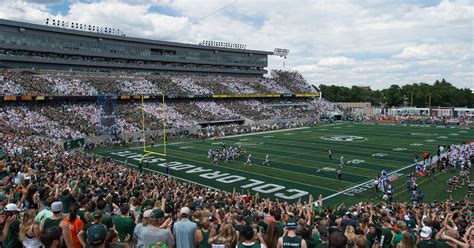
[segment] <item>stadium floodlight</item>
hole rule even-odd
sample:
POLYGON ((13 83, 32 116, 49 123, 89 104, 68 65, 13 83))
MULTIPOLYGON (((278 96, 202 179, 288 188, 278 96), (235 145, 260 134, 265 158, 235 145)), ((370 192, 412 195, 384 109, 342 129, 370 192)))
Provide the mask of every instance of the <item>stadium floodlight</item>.
POLYGON ((290 51, 289 49, 277 48, 275 48, 273 54, 273 55, 285 58, 283 60, 283 70, 285 70, 285 60, 286 60, 288 55, 290 51))
POLYGON ((273 55, 283 57, 285 59, 286 59, 288 54, 289 54, 290 50, 288 49, 279 48, 275 48, 274 51, 273 55))

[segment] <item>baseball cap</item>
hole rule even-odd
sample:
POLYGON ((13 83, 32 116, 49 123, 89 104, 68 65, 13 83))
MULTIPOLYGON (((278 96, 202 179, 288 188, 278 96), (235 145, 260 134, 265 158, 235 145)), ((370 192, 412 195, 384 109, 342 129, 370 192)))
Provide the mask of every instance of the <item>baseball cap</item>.
POLYGON ((4 211, 14 212, 18 212, 21 210, 19 210, 17 205, 13 203, 11 203, 7 204, 4 208, 4 211))
POLYGON ((183 215, 184 215, 184 214, 189 216, 191 211, 190 210, 188 207, 182 207, 180 211, 180 214, 183 215))
POLYGON ((286 227, 290 229, 296 228, 297 227, 297 223, 296 220, 292 219, 289 219, 286 224, 286 227))
POLYGON ((146 210, 143 214, 143 217, 146 218, 150 218, 151 214, 153 210, 149 209, 150 210, 146 210))
POLYGON ((420 235, 421 237, 426 238, 430 237, 432 233, 432 229, 430 227, 426 226, 422 228, 421 231, 420 235))
POLYGON ((93 246, 101 245, 102 244, 106 241, 107 235, 107 228, 102 224, 94 224, 87 229, 86 236, 87 243, 93 246))
POLYGON ((97 210, 93 212, 93 217, 96 218, 101 218, 103 213, 101 210, 97 210))
POLYGON ((150 215, 150 218, 162 218, 164 217, 164 213, 161 209, 157 208, 156 208, 154 209, 153 209, 150 215))
POLYGON ((62 211, 63 207, 62 202, 58 201, 54 202, 53 202, 51 206, 51 210, 53 213, 57 213, 62 211))

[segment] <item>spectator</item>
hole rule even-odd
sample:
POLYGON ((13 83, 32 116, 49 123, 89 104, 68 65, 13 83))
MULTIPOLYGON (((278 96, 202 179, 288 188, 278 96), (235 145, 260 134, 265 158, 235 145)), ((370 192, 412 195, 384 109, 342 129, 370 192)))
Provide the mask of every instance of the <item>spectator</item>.
POLYGON ((204 219, 200 224, 200 227, 196 230, 195 237, 196 246, 198 246, 198 248, 209 248, 211 247, 208 242, 210 235, 211 231, 210 226, 208 219, 204 219))
POLYGON ((259 242, 255 242, 254 237, 254 232, 253 228, 249 225, 245 225, 242 229, 241 234, 243 241, 239 243, 237 247, 240 248, 247 248, 245 247, 254 248, 265 248, 267 247, 264 240, 261 232, 257 233, 259 240, 259 242))
POLYGON ((143 213, 143 217, 140 223, 138 223, 135 227, 133 235, 133 239, 136 244, 136 246, 140 247, 143 246, 144 242, 143 244, 142 234, 144 227, 146 227, 149 223, 150 218, 152 211, 150 208, 143 213))
POLYGON ((27 209, 23 215, 23 217, 21 225, 20 224, 19 238, 22 243, 24 247, 33 248, 40 248, 42 245, 40 240, 39 239, 41 235, 40 229, 38 224, 35 222, 35 218, 36 212, 34 209, 27 209))
POLYGON ((265 242, 266 243, 268 247, 276 247, 278 242, 279 236, 277 235, 278 229, 277 225, 274 223, 270 223, 268 226, 266 233, 266 237, 265 242))
POLYGON ((214 248, 232 248, 236 246, 237 242, 237 237, 236 232, 232 225, 230 224, 226 224, 220 227, 219 234, 213 237, 210 237, 208 241, 212 246, 214 248))
POLYGON ((283 236, 279 238, 277 245, 277 248, 289 248, 294 247, 307 248, 305 240, 300 237, 296 235, 297 222, 293 219, 290 219, 286 224, 286 228, 285 228, 283 236))
POLYGON ((149 225, 145 226, 142 231, 139 240, 142 240, 144 247, 149 247, 154 244, 160 243, 161 244, 166 244, 171 248, 174 244, 173 236, 170 229, 172 222, 171 218, 167 218, 165 222, 164 213, 160 208, 156 208, 151 211, 149 222, 149 225))
POLYGON ((8 203, 4 208, 2 215, 0 215, 0 222, 3 222, 3 228, 2 232, 0 236, 0 241, 4 242, 2 246, 15 248, 22 247, 22 243, 19 239, 20 226, 20 222, 18 218, 19 210, 17 205, 12 203, 8 203))
POLYGON ((101 224, 94 224, 87 229, 86 236, 86 241, 89 246, 93 248, 105 248, 105 242, 107 239, 107 228, 105 225, 101 224))
POLYGON ((173 228, 173 233, 175 234, 177 242, 177 248, 188 248, 194 247, 195 242, 194 237, 197 227, 196 223, 189 221, 189 217, 191 213, 190 209, 188 207, 184 207, 180 209, 180 214, 181 220, 177 222, 176 222, 173 228))
POLYGON ((40 239, 45 248, 57 248, 62 247, 63 240, 62 237, 62 231, 60 227, 58 226, 53 226, 43 230, 41 233, 40 239))
POLYGON ((83 228, 84 224, 80 218, 78 218, 77 213, 79 208, 78 208, 77 204, 73 204, 70 208, 70 212, 69 216, 64 219, 64 221, 69 230, 69 235, 72 245, 73 248, 81 248, 82 246, 78 238, 79 231, 80 232, 83 228))
POLYGON ((132 217, 131 218, 132 214, 130 211, 128 204, 123 203, 120 207, 120 215, 114 217, 113 220, 116 229, 119 235, 120 241, 124 242, 127 236, 127 235, 132 236, 135 228, 135 223, 132 217))

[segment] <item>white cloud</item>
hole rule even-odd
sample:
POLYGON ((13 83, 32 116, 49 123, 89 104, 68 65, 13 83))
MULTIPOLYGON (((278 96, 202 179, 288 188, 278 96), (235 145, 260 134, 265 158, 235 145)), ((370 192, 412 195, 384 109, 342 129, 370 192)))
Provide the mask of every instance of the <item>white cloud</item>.
MULTIPOLYGON (((401 84, 432 80, 434 76, 440 76, 460 87, 472 87, 473 79, 472 70, 473 52, 472 47, 474 35, 473 28, 474 9, 471 0, 443 0, 438 4, 414 4, 409 1, 396 0, 386 1, 358 1, 354 0, 318 1, 309 0, 289 1, 273 1, 269 0, 253 1, 213 0, 97 0, 90 3, 70 2, 70 11, 63 19, 88 23, 100 23, 106 26, 121 28, 130 36, 134 36, 161 39, 171 35, 170 40, 182 42, 197 43, 204 39, 243 43, 250 49, 260 49, 270 51, 277 47, 287 48, 291 50, 285 68, 300 70, 311 83, 338 83, 342 85, 362 84, 370 85, 374 88, 382 88, 394 83, 401 84), (171 9, 182 16, 170 16, 150 11, 151 6, 156 6, 171 9), (225 6, 226 8, 215 12, 225 6)), ((37 0, 29 1, 5 0, 0 11, 0 18, 30 21, 38 23, 50 15, 49 6, 37 0)), ((281 68, 283 60, 278 57, 271 57, 269 63, 270 68, 281 68)))
POLYGON ((328 57, 320 59, 319 63, 317 63, 321 66, 331 67, 338 66, 342 66, 353 65, 355 61, 354 59, 343 56, 339 56, 337 57, 328 57))

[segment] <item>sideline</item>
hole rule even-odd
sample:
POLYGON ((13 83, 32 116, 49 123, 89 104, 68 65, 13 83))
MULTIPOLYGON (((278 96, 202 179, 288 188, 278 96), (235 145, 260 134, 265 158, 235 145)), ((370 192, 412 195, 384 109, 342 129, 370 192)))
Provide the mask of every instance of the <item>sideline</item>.
POLYGON ((242 134, 233 135, 221 137, 213 137, 209 140, 223 139, 239 137, 249 136, 265 134, 274 133, 291 131, 296 130, 308 129, 311 127, 300 127, 296 128, 283 129, 267 131, 262 132, 258 132, 242 134))
POLYGON ((231 135, 222 137, 214 137, 210 138, 210 140, 221 139, 233 138, 238 137, 252 136, 254 135, 267 134, 274 133, 291 131, 298 130, 302 130, 306 129, 322 127, 334 126, 343 125, 347 123, 338 122, 338 123, 329 124, 317 125, 310 127, 301 127, 284 129, 274 130, 261 132, 257 132, 242 134, 231 135))

